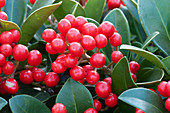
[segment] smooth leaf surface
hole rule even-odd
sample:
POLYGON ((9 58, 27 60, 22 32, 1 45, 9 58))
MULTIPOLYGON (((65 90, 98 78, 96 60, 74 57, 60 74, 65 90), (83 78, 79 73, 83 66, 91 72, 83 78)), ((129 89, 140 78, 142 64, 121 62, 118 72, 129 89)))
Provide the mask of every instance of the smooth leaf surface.
POLYGON ((5 104, 6 106, 8 102, 4 99, 0 97, 0 111, 4 106, 5 108, 5 104))
POLYGON ((81 84, 77 82, 72 79, 68 79, 64 86, 63 87, 60 91, 56 99, 56 103, 62 103, 66 106, 67 112, 68 113, 84 113, 85 110, 89 108, 94 108, 94 106, 93 99, 90 93, 86 87, 85 87, 81 84))
POLYGON ((139 12, 140 18, 142 22, 142 24, 147 34, 148 35, 149 35, 154 32, 157 31, 161 34, 160 35, 156 37, 153 41, 168 57, 170 55, 170 51, 169 47, 170 41, 170 34, 168 32, 167 24, 169 23, 170 19, 168 18, 170 13, 170 1, 168 0, 139 0, 138 10, 139 12))
POLYGON ((129 67, 128 62, 126 57, 123 57, 114 67, 111 75, 112 81, 112 89, 114 89, 114 91, 113 92, 117 94, 118 95, 119 95, 124 91, 130 88, 132 88, 137 87, 133 80, 131 76, 129 67))
POLYGON ((126 103, 142 110, 146 113, 164 113, 163 108, 163 102, 161 98, 155 93, 154 92, 149 90, 150 89, 140 88, 132 88, 134 89, 130 89, 122 93, 118 98, 122 101, 126 103))
POLYGON ((34 35, 43 24, 50 14, 52 14, 55 9, 61 4, 61 2, 59 3, 47 6, 40 8, 32 13, 26 20, 23 25, 21 29, 22 31, 22 37, 19 42, 19 43, 27 45, 28 41, 29 43, 30 41, 34 35))
POLYGON ((19 95, 17 96, 16 96, 10 99, 9 102, 10 107, 12 112, 15 113, 51 113, 50 109, 44 104, 38 100, 31 96, 25 95, 19 95))
POLYGON ((86 17, 91 18, 92 18, 98 22, 102 21, 101 20, 101 16, 102 18, 103 11, 106 1, 107 0, 88 0, 88 1, 85 6, 85 9, 84 7, 86 17))
POLYGON ((170 70, 170 56, 167 57, 163 59, 162 60, 162 61, 169 70, 170 70))

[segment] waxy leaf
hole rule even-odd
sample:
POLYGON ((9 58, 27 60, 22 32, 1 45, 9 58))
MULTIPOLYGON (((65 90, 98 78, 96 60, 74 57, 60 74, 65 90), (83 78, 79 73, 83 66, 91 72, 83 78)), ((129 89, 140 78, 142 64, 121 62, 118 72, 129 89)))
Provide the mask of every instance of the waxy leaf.
POLYGON ((19 95, 14 97, 9 100, 9 104, 12 112, 15 113, 51 113, 51 110, 44 104, 42 102, 31 96, 25 95, 19 95))
POLYGON ((5 108, 5 104, 6 106, 8 102, 4 99, 0 97, 0 111, 4 106, 5 108))
POLYGON ((81 84, 77 82, 72 79, 68 79, 64 86, 63 87, 60 91, 56 99, 56 103, 61 103, 65 105, 67 110, 67 113, 84 113, 85 110, 89 108, 94 108, 93 98, 92 97, 90 93, 86 87, 81 84))

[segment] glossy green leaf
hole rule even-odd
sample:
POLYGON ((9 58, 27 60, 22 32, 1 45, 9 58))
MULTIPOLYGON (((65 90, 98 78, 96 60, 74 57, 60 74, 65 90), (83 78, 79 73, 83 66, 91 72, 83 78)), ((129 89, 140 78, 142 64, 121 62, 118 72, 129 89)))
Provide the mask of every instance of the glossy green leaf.
POLYGON ((91 18, 86 18, 89 23, 93 23, 97 26, 101 25, 95 20, 91 18))
MULTIPOLYGON (((137 77, 137 81, 141 79, 141 78, 146 72, 151 71, 154 69, 150 67, 145 67, 141 69, 140 69, 137 77)), ((140 68, 141 68, 141 67, 140 66, 140 68)))
POLYGON ((4 10, 7 14, 8 16, 8 20, 14 22, 19 26, 21 26, 23 23, 25 16, 25 15, 27 8, 27 4, 28 0, 6 0, 6 4, 4 8, 4 10))
POLYGON ((17 30, 21 33, 21 31, 17 24, 14 23, 9 21, 4 21, 0 19, 0 34, 4 31, 8 31, 12 29, 16 29, 17 30))
POLYGON ((142 24, 147 34, 148 35, 149 35, 154 32, 157 31, 160 33, 153 41, 157 47, 159 47, 167 56, 170 55, 170 51, 169 47, 170 41, 170 34, 168 32, 167 24, 169 23, 170 19, 168 19, 170 12, 170 1, 168 0, 139 0, 138 10, 139 12, 140 18, 142 22, 142 24))
POLYGON ((170 70, 170 56, 167 57, 163 59, 162 60, 162 61, 169 70, 170 70))
POLYGON ((53 14, 54 14, 55 18, 59 21, 64 18, 67 14, 72 14, 76 16, 76 17, 79 16, 85 16, 85 12, 81 5, 77 2, 72 0, 55 0, 55 2, 63 1, 62 2, 62 4, 55 10, 53 14))
POLYGON ((62 103, 66 106, 67 112, 68 113, 84 113, 85 110, 89 108, 94 108, 94 106, 93 99, 90 93, 86 87, 81 84, 77 82, 72 79, 68 79, 64 86, 63 87, 60 91, 56 99, 56 103, 62 103))
POLYGON ((7 105, 8 102, 4 99, 0 97, 0 110, 7 105))
POLYGON ((10 107, 12 112, 15 113, 51 113, 50 109, 44 104, 40 101, 31 96, 25 95, 19 95, 17 96, 16 96, 10 99, 9 102, 10 107))
POLYGON ((155 93, 152 91, 148 89, 142 88, 132 88, 134 89, 130 89, 122 93, 118 98, 122 101, 126 103, 142 110, 146 113, 164 113, 163 108, 163 102, 161 98, 155 93))
POLYGON ((99 22, 101 21, 101 16, 102 18, 103 11, 106 1, 107 0, 88 0, 88 1, 85 6, 85 9, 84 7, 86 17, 90 18, 94 18, 93 19, 99 22))
MULTIPOLYGON (((122 44, 129 44, 130 46, 130 31, 129 27, 128 22, 122 11, 119 9, 115 9, 113 10, 107 14, 107 15, 104 19, 103 21, 108 21, 114 24, 115 28, 116 28, 118 33, 122 36, 122 44)), ((109 55, 110 57, 112 52, 111 49, 104 48, 104 49, 102 50, 107 51, 108 55, 109 53, 108 57, 109 55)), ((122 52, 124 56, 128 56, 128 51, 124 50, 122 51, 121 49, 121 53, 122 52)), ((110 44, 109 42, 108 44, 110 44)))
POLYGON ((166 70, 168 74, 169 73, 170 75, 170 72, 163 62, 155 55, 152 53, 139 48, 129 45, 121 45, 120 49, 125 49, 133 52, 146 59, 158 67, 166 70))
POLYGON ((47 18, 48 18, 50 14, 52 14, 55 9, 61 4, 61 2, 59 3, 47 6, 40 8, 31 14, 26 20, 22 26, 21 31, 22 29, 22 37, 19 42, 19 43, 27 45, 33 37, 34 35, 43 24, 47 18))
POLYGON ((114 67, 111 75, 112 81, 112 88, 114 93, 118 95, 119 95, 124 91, 130 88, 132 88, 137 87, 133 80, 131 76, 129 67, 128 62, 126 57, 123 57, 114 67))

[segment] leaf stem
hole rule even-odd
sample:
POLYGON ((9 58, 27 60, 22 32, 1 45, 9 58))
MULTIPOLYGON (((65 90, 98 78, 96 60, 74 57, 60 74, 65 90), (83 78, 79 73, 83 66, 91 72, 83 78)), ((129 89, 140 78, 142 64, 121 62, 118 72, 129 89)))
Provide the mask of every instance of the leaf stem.
POLYGON ((14 78, 14 76, 18 66, 19 66, 19 61, 16 61, 15 64, 15 68, 13 72, 10 77, 13 78, 14 78))
POLYGON ((111 63, 107 65, 107 69, 108 68, 112 65, 114 64, 113 60, 111 63))

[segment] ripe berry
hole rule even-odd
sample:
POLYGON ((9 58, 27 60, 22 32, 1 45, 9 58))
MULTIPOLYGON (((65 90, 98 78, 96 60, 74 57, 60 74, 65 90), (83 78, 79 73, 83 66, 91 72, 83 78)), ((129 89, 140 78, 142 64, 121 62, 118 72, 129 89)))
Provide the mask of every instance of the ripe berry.
POLYGON ((84 84, 85 80, 84 77, 83 79, 78 81, 79 83, 84 84))
POLYGON ((130 62, 129 63, 130 71, 133 73, 137 73, 139 69, 139 64, 137 62, 133 61, 132 61, 130 62))
POLYGON ((76 24, 76 20, 74 15, 70 14, 69 14, 67 15, 66 15, 64 19, 66 19, 71 23, 71 27, 74 28, 76 24))
POLYGON ((34 50, 30 51, 30 52, 27 59, 28 64, 32 66, 38 66, 42 61, 42 57, 41 53, 37 50, 34 50))
POLYGON ((86 77, 86 81, 90 84, 92 85, 96 84, 99 80, 99 76, 98 72, 94 71, 90 71, 87 75, 86 77))
POLYGON ((94 106, 96 111, 100 111, 101 107, 101 104, 99 100, 94 99, 93 102, 94 102, 94 106))
POLYGON ((118 101, 118 99, 116 95, 112 93, 110 93, 108 97, 105 98, 105 104, 109 107, 115 107, 117 105, 118 101))
POLYGON ((101 24, 100 25, 98 28, 98 33, 101 34, 105 35, 108 39, 112 36, 114 32, 117 32, 114 26, 111 22, 106 21, 101 24))
POLYGON ((28 48, 26 46, 19 44, 17 45, 13 48, 13 58, 18 61, 23 61, 27 59, 29 54, 28 48))
POLYGON ((106 39, 105 35, 101 34, 98 34, 95 38, 96 43, 96 47, 99 48, 104 48, 107 44, 107 37, 106 39))
POLYGON ((157 93, 154 89, 148 88, 150 90, 156 93, 157 93))
POLYGON ((136 107, 136 112, 134 113, 145 113, 145 112, 137 108, 136 107))
POLYGON ((98 82, 95 86, 95 91, 97 95, 101 98, 105 98, 108 97, 111 92, 111 87, 107 82, 102 81, 98 82))
POLYGON ((85 72, 83 68, 79 66, 74 66, 76 67, 71 68, 70 73, 71 78, 76 81, 82 80, 85 76, 85 72))
POLYGON ((12 30, 8 30, 13 34, 13 42, 16 43, 19 41, 21 36, 19 31, 15 29, 10 29, 12 30))
POLYGON ((69 43, 74 42, 80 42, 81 40, 81 33, 79 32, 80 31, 74 28, 72 28, 67 32, 66 37, 69 43))
POLYGON ((170 110, 170 96, 165 102, 165 107, 169 112, 170 110))
POLYGON ((70 53, 71 55, 72 53, 72 56, 76 57, 80 57, 83 53, 83 47, 81 46, 82 45, 77 42, 72 42, 71 44, 70 42, 68 49, 70 53))
POLYGON ((3 21, 7 21, 8 17, 6 13, 2 11, 0 11, 0 19, 5 20, 3 21))
POLYGON ((3 44, 11 44, 13 42, 13 38, 14 38, 12 33, 8 31, 5 31, 1 33, 0 38, 0 43, 3 44))
POLYGON ((57 54, 57 51, 52 48, 51 43, 47 43, 46 46, 46 51, 50 54, 57 54))
POLYGON ((118 63, 121 58, 123 58, 123 54, 119 51, 113 51, 111 55, 111 58, 114 63, 118 63))
POLYGON ((66 41, 65 37, 61 34, 58 34, 57 32, 56 37, 56 38, 61 39, 64 41, 66 41))
POLYGON ((136 82, 136 78, 137 78, 135 74, 133 73, 131 73, 132 78, 134 82, 136 82))
POLYGON ((0 8, 4 7, 6 3, 6 0, 0 0, 0 8))
POLYGON ((0 66, 1 66, 5 65, 6 59, 4 55, 0 53, 0 66))
POLYGON ((87 23, 83 25, 82 30, 83 35, 89 35, 93 37, 94 37, 98 34, 98 30, 97 26, 93 23, 87 23))
POLYGON ((64 66, 65 65, 60 62, 56 62, 56 61, 52 63, 51 68, 55 73, 62 73, 68 68, 64 66))
POLYGON ((33 6, 36 0, 29 0, 29 1, 33 6))
POLYGON ((92 55, 90 59, 90 63, 93 67, 98 68, 99 68, 103 67, 106 61, 106 58, 104 54, 102 53, 96 53, 92 55))
POLYGON ((47 74, 44 79, 45 85, 49 87, 53 87, 57 85, 59 83, 59 79, 58 75, 54 72, 51 72, 47 74))
POLYGON ((89 72, 94 70, 94 68, 90 65, 85 65, 82 67, 85 71, 85 72, 86 77, 89 72))
POLYGON ((96 43, 93 37, 92 37, 88 35, 84 35, 81 40, 81 44, 83 48, 90 51, 94 49, 96 45, 96 43))
POLYGON ((166 85, 166 92, 169 97, 170 95, 170 81, 168 81, 166 85))
POLYGON ((115 8, 119 8, 121 3, 121 0, 109 0, 108 3, 108 8, 111 9, 111 10, 115 8))
POLYGON ((122 38, 120 34, 118 33, 114 33, 109 39, 111 45, 115 47, 119 46, 119 44, 120 46, 122 42, 122 38))
POLYGON ((15 66, 14 65, 12 62, 8 61, 6 62, 5 63, 2 67, 2 71, 5 75, 9 75, 13 73, 14 71, 15 66))
POLYGON ((111 77, 108 77, 103 80, 106 82, 112 87, 112 81, 111 77))
POLYGON ((9 94, 8 93, 5 89, 4 87, 5 85, 5 80, 1 82, 0 83, 0 94, 5 95, 9 94))
POLYGON ((76 24, 75 28, 76 28, 81 32, 82 32, 82 28, 85 23, 88 23, 88 21, 86 20, 87 19, 81 16, 78 16, 76 19, 76 24))
POLYGON ((45 29, 43 32, 42 36, 43 40, 47 42, 51 42, 52 40, 56 38, 56 32, 52 29, 45 29))
POLYGON ((20 81, 24 84, 31 84, 33 81, 33 76, 31 70, 24 70, 20 72, 19 77, 20 81))
POLYGON ((56 103, 52 108, 52 113, 67 113, 67 110, 65 106, 61 103, 56 103))
POLYGON ((17 92, 19 88, 18 84, 16 80, 12 78, 10 78, 6 80, 5 83, 4 88, 8 93, 13 94, 17 93, 17 92))
POLYGON ((4 55, 6 56, 4 57, 9 57, 12 53, 12 47, 8 44, 2 44, 0 47, 0 52, 4 55))
POLYGON ((64 64, 64 58, 67 56, 64 54, 62 54, 58 56, 55 61, 58 62, 59 62, 63 64, 64 64))
POLYGON ((44 79, 46 75, 44 71, 42 69, 38 68, 36 68, 33 72, 32 70, 33 79, 37 82, 42 82, 44 79))
POLYGON ((63 39, 55 38, 57 39, 54 39, 51 43, 52 48, 56 51, 58 52, 56 53, 62 53, 66 50, 67 46, 65 42, 66 41, 61 40, 63 39))
POLYGON ((70 54, 67 54, 65 58, 64 59, 64 65, 69 68, 75 67, 77 63, 77 59, 70 54))
POLYGON ((65 36, 65 35, 67 32, 71 27, 71 23, 66 19, 64 19, 60 20, 60 22, 58 24, 58 30, 59 30, 61 34, 65 36))
POLYGON ((167 95, 168 97, 166 88, 167 82, 166 81, 162 81, 158 86, 157 89, 160 94, 164 97, 167 97, 167 95))
POLYGON ((83 113, 97 113, 97 112, 94 108, 90 108, 88 109, 83 113))

